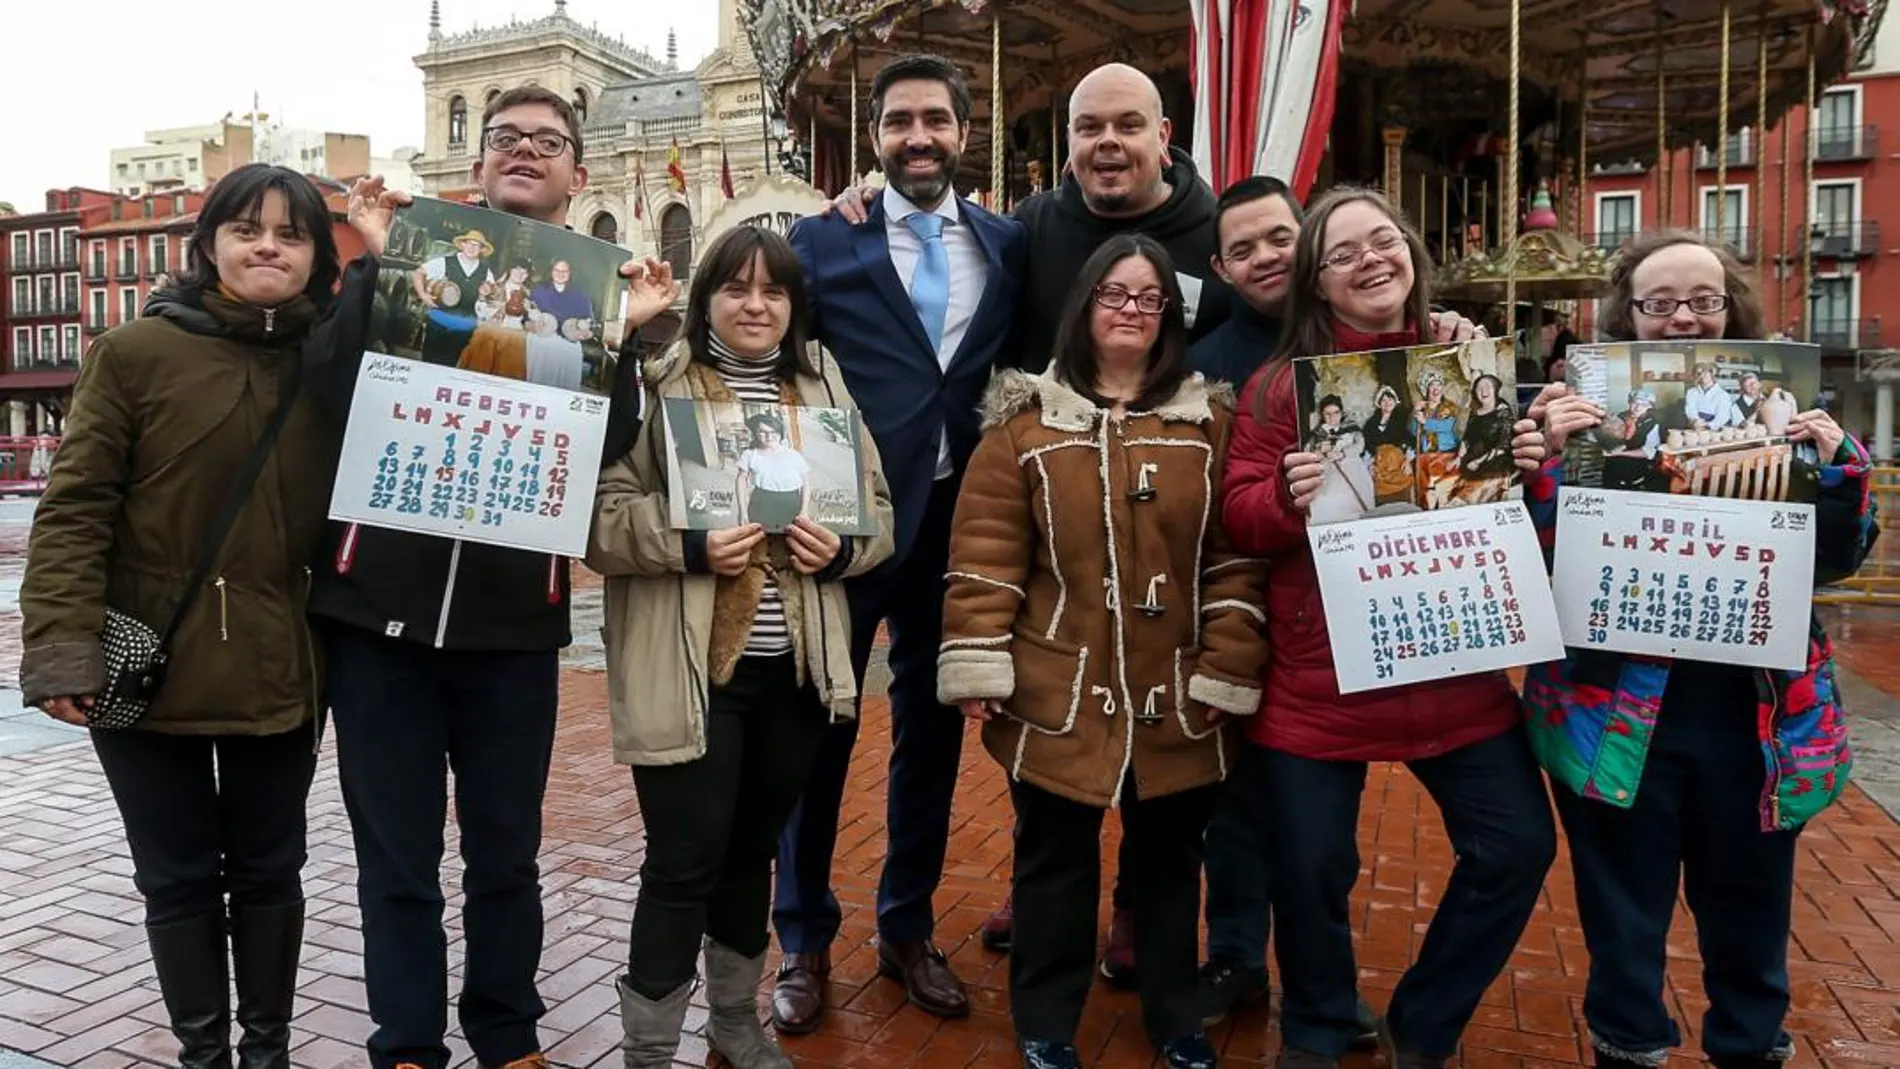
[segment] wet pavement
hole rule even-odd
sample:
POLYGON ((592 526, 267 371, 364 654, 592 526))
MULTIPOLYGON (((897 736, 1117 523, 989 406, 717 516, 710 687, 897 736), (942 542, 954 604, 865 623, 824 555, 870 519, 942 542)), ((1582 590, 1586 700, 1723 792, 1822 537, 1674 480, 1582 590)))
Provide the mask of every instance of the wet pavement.
MULTIPOLYGON (((84 735, 17 707, 17 597, 29 504, 0 500, 0 1069, 33 1069, 38 1064, 104 1069, 170 1064, 175 1055, 139 927, 141 912, 116 811, 84 735)), ((1793 959, 1795 1067, 1900 1068, 1900 830, 1890 813, 1900 812, 1900 609, 1829 609, 1861 751, 1856 786, 1802 836, 1793 959)), ((888 712, 878 698, 868 704, 841 826, 835 880, 847 917, 833 956, 832 1011, 818 1034, 785 1042, 800 1067, 1016 1067, 1007 1013, 1007 959, 983 951, 976 931, 1007 889, 1011 819, 1003 776, 969 736, 955 813, 937 939, 973 992, 974 1015, 945 1023, 905 1004, 901 989, 875 975, 873 903, 883 847, 884 769, 890 746, 888 712)), ((644 844, 628 773, 609 758, 598 624, 598 581, 578 576, 576 645, 565 654, 562 707, 542 857, 547 923, 540 989, 550 1009, 541 1027, 552 1060, 561 1067, 618 1067, 614 974, 620 970, 644 844)), ((1353 910, 1362 986, 1376 1007, 1386 1003, 1440 896, 1452 858, 1429 799, 1402 768, 1374 768, 1360 820, 1361 875, 1353 910)), ((352 848, 328 745, 312 793, 306 892, 311 898, 293 1060, 298 1069, 361 1067, 367 1033, 352 848)), ((1532 926, 1468 1030, 1461 1063, 1468 1069, 1574 1069, 1590 1062, 1579 1019, 1586 962, 1565 857, 1553 870, 1532 926)), ((1134 996, 1096 988, 1079 1036, 1087 1064, 1113 1069, 1152 1065, 1134 996)), ((1703 1008, 1693 927, 1683 914, 1671 936, 1667 994, 1693 1051, 1703 1008)), ((1274 1017, 1264 1005, 1242 1013, 1213 1031, 1227 1066, 1264 1067, 1280 1044, 1274 1017)), ((460 975, 460 868, 451 827, 444 886, 450 901, 451 961, 460 975)), ((679 1065, 706 1065, 703 1004, 688 1019, 679 1065)), ((456 1066, 473 1065, 464 1042, 453 1038, 456 1066)), ((1380 1065, 1371 1055, 1350 1055, 1346 1069, 1380 1065)), ((1672 1065, 1702 1064, 1684 1053, 1672 1065)))

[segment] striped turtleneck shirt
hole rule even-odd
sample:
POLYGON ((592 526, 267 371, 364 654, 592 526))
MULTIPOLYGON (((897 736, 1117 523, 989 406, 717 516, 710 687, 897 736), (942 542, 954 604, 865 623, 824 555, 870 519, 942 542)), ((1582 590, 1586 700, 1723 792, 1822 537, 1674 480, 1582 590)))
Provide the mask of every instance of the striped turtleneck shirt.
MULTIPOLYGON (((776 356, 766 360, 754 360, 739 356, 709 331, 708 339, 716 371, 741 404, 781 405, 780 379, 776 371, 776 356)), ((769 575, 762 590, 756 616, 743 653, 749 656, 775 656, 792 652, 793 646, 785 614, 784 605, 776 583, 769 575)))

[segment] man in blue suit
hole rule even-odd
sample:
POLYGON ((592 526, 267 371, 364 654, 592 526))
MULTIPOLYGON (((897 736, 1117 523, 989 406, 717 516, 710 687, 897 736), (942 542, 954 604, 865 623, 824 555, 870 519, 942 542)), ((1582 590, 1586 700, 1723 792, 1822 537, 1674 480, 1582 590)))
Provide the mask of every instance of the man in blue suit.
MULTIPOLYGON (((936 671, 952 516, 963 471, 980 435, 978 411, 993 366, 1016 363, 1011 338, 1017 288, 1023 283, 1024 227, 956 196, 952 184, 969 129, 972 99, 959 68, 941 56, 909 55, 885 65, 870 88, 871 131, 888 184, 862 227, 834 214, 800 220, 790 233, 812 295, 814 335, 832 351, 880 451, 895 510, 896 556, 850 586, 854 668, 862 681, 879 623, 888 621, 890 634, 892 749, 887 786, 888 847, 877 902, 879 973, 903 983, 911 1002, 940 1017, 967 1015, 969 996, 934 942, 933 895, 942 877, 964 725, 959 712, 936 701, 936 671)), ((840 807, 858 722, 836 725, 781 842, 773 919, 784 956, 772 1002, 775 1026, 794 1035, 815 1029, 825 1007, 829 951, 842 917, 830 880, 840 807)))

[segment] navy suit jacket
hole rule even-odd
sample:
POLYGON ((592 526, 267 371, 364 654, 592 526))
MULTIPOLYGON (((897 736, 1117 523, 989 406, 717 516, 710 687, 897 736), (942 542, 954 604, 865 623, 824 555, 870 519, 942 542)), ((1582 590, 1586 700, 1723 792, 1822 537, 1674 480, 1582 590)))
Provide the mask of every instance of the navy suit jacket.
POLYGON ((801 262, 812 308, 814 336, 836 357, 847 386, 880 453, 894 508, 895 563, 907 558, 931 494, 938 464, 940 433, 948 434, 950 456, 959 477, 980 438, 980 407, 993 367, 1015 365, 1013 333, 1017 292, 1022 283, 1027 231, 1019 221, 997 215, 959 198, 960 225, 969 225, 989 264, 985 286, 972 322, 944 370, 890 258, 882 199, 875 201, 865 222, 854 227, 837 214, 801 218, 788 236, 801 262))

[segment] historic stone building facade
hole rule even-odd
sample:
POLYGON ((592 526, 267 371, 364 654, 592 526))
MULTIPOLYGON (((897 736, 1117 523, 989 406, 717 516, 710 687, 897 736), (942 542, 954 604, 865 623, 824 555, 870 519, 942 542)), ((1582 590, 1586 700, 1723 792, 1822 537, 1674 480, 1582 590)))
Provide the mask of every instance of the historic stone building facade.
POLYGON ((663 255, 683 278, 691 265, 701 224, 724 200, 721 182, 722 154, 738 192, 764 175, 768 137, 759 72, 745 36, 735 0, 720 0, 716 49, 692 70, 679 71, 674 54, 662 60, 576 20, 564 0, 554 0, 552 14, 535 20, 444 34, 439 9, 432 12, 427 49, 414 59, 424 75, 426 130, 423 154, 414 165, 428 195, 454 198, 471 195, 470 169, 479 151, 481 112, 492 95, 522 83, 547 87, 570 99, 582 115, 589 183, 570 211, 569 226, 631 247, 639 255, 663 255), (685 191, 675 190, 667 169, 675 142, 686 179, 685 191))

